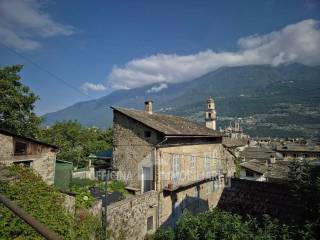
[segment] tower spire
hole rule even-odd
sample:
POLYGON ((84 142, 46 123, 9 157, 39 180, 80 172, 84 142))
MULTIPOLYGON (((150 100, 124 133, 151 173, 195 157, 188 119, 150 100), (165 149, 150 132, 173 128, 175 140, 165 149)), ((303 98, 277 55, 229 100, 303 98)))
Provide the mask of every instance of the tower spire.
POLYGON ((211 129, 216 130, 216 115, 215 104, 213 98, 210 96, 207 101, 207 108, 205 120, 206 124, 206 128, 207 127, 211 129))

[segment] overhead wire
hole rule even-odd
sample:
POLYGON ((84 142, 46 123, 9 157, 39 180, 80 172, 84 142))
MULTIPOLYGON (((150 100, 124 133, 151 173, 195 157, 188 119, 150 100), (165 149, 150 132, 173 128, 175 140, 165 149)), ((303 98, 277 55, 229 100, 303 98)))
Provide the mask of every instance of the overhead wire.
POLYGON ((32 65, 39 70, 46 73, 53 78, 63 83, 63 84, 84 96, 85 96, 91 100, 93 100, 93 98, 78 89, 74 86, 69 83, 65 80, 54 73, 46 69, 34 61, 22 54, 9 47, 4 44, 0 42, 1 45, 10 52, 23 59, 32 65))

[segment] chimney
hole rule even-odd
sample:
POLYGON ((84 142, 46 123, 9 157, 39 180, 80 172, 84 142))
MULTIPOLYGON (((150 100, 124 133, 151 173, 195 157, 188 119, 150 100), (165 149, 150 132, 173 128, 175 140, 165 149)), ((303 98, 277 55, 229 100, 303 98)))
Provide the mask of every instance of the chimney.
POLYGON ((147 101, 145 101, 145 111, 149 113, 150 114, 152 114, 153 108, 152 110, 153 105, 153 101, 149 100, 147 101))

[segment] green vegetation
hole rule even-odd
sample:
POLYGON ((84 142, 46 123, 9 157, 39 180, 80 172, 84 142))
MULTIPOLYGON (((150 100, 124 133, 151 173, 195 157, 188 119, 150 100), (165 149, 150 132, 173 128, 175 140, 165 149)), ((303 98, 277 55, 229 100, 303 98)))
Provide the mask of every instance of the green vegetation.
MULTIPOLYGON (((71 191, 77 193, 88 196, 89 193, 91 197, 90 190, 90 188, 97 188, 103 191, 105 191, 105 187, 106 185, 105 181, 100 181, 85 179, 81 179, 73 178, 71 182, 71 191)), ((109 192, 117 192, 121 193, 124 197, 128 195, 129 194, 125 187, 126 187, 125 183, 121 181, 115 180, 111 181, 108 181, 107 190, 109 192)))
MULTIPOLYGON (((48 186, 39 176, 33 173, 30 169, 15 165, 10 167, 2 167, 6 172, 6 180, 0 180, 0 192, 5 195, 10 199, 14 201, 27 212, 31 214, 35 218, 59 234, 65 239, 88 239, 93 234, 100 233, 100 228, 101 224, 97 218, 85 212, 74 221, 71 215, 64 208, 64 196, 52 186, 48 186)), ((12 213, 12 212, 2 205, 0 205, 0 211, 2 215, 0 222, 0 239, 42 239, 32 228, 12 213)))
POLYGON ((293 161, 289 166, 289 184, 296 195, 305 205, 305 223, 297 225, 288 225, 280 223, 277 219, 273 219, 269 216, 265 215, 260 219, 253 218, 249 216, 244 217, 217 209, 212 209, 206 212, 197 215, 193 215, 189 212, 185 211, 177 222, 175 229, 170 228, 166 229, 160 229, 152 236, 147 239, 162 240, 201 240, 222 239, 239 240, 246 239, 250 240, 297 239, 297 240, 304 239, 306 240, 319 239, 320 235, 320 206, 319 202, 320 196, 320 171, 312 167, 308 161, 293 161))
POLYGON ((57 159, 60 159, 73 162, 74 166, 82 167, 86 166, 88 159, 89 154, 92 153, 110 148, 111 148, 112 144, 112 129, 103 130, 96 128, 86 128, 76 121, 66 121, 64 122, 57 122, 52 126, 46 129, 40 129, 38 136, 42 141, 58 146, 60 151, 57 156, 57 159))
POLYGON ((307 239, 309 240, 316 239, 312 226, 308 224, 298 228, 281 224, 276 220, 271 219, 269 216, 265 215, 261 221, 258 221, 253 218, 249 218, 245 219, 238 215, 218 210, 217 208, 194 216, 186 210, 178 221, 175 229, 161 229, 157 231, 153 238, 155 240, 210 240, 214 239, 239 240, 257 240, 290 239, 307 239))
POLYGON ((0 98, 0 127, 19 134, 30 137, 34 137, 36 135, 38 128, 42 121, 43 120, 34 113, 35 102, 39 99, 30 89, 30 88, 22 84, 20 76, 18 74, 22 69, 22 65, 15 65, 2 68, 0 68, 0 87, 1 91, 0 98))

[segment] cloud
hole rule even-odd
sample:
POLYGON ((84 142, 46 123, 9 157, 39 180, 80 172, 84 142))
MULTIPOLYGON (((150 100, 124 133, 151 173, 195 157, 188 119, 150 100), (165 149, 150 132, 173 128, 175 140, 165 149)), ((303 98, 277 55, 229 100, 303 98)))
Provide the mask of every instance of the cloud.
POLYGON ((154 86, 150 89, 147 90, 146 93, 155 93, 159 92, 164 89, 168 88, 168 85, 166 83, 162 83, 158 86, 154 86))
POLYGON ((238 39, 239 50, 234 52, 215 52, 211 50, 202 51, 195 54, 182 56, 174 54, 157 54, 145 58, 131 60, 122 67, 114 66, 108 77, 108 83, 114 89, 128 89, 161 82, 176 83, 191 80, 223 66, 239 66, 255 64, 270 64, 275 66, 284 63, 297 62, 309 65, 315 65, 320 64, 320 37, 319 20, 308 19, 295 24, 289 25, 280 30, 263 35, 256 34, 238 39))
POLYGON ((81 87, 84 92, 86 92, 90 90, 93 91, 102 91, 106 90, 106 87, 105 86, 101 84, 97 84, 86 82, 81 86, 81 87))
POLYGON ((38 48, 42 45, 38 42, 38 38, 47 38, 61 35, 64 36, 69 36, 75 33, 75 28, 71 26, 61 24, 54 21, 49 14, 43 12, 43 4, 35 0, 0 0, 0 13, 1 17, 0 28, 0 42, 7 46, 15 48, 17 50, 33 50, 38 48))

